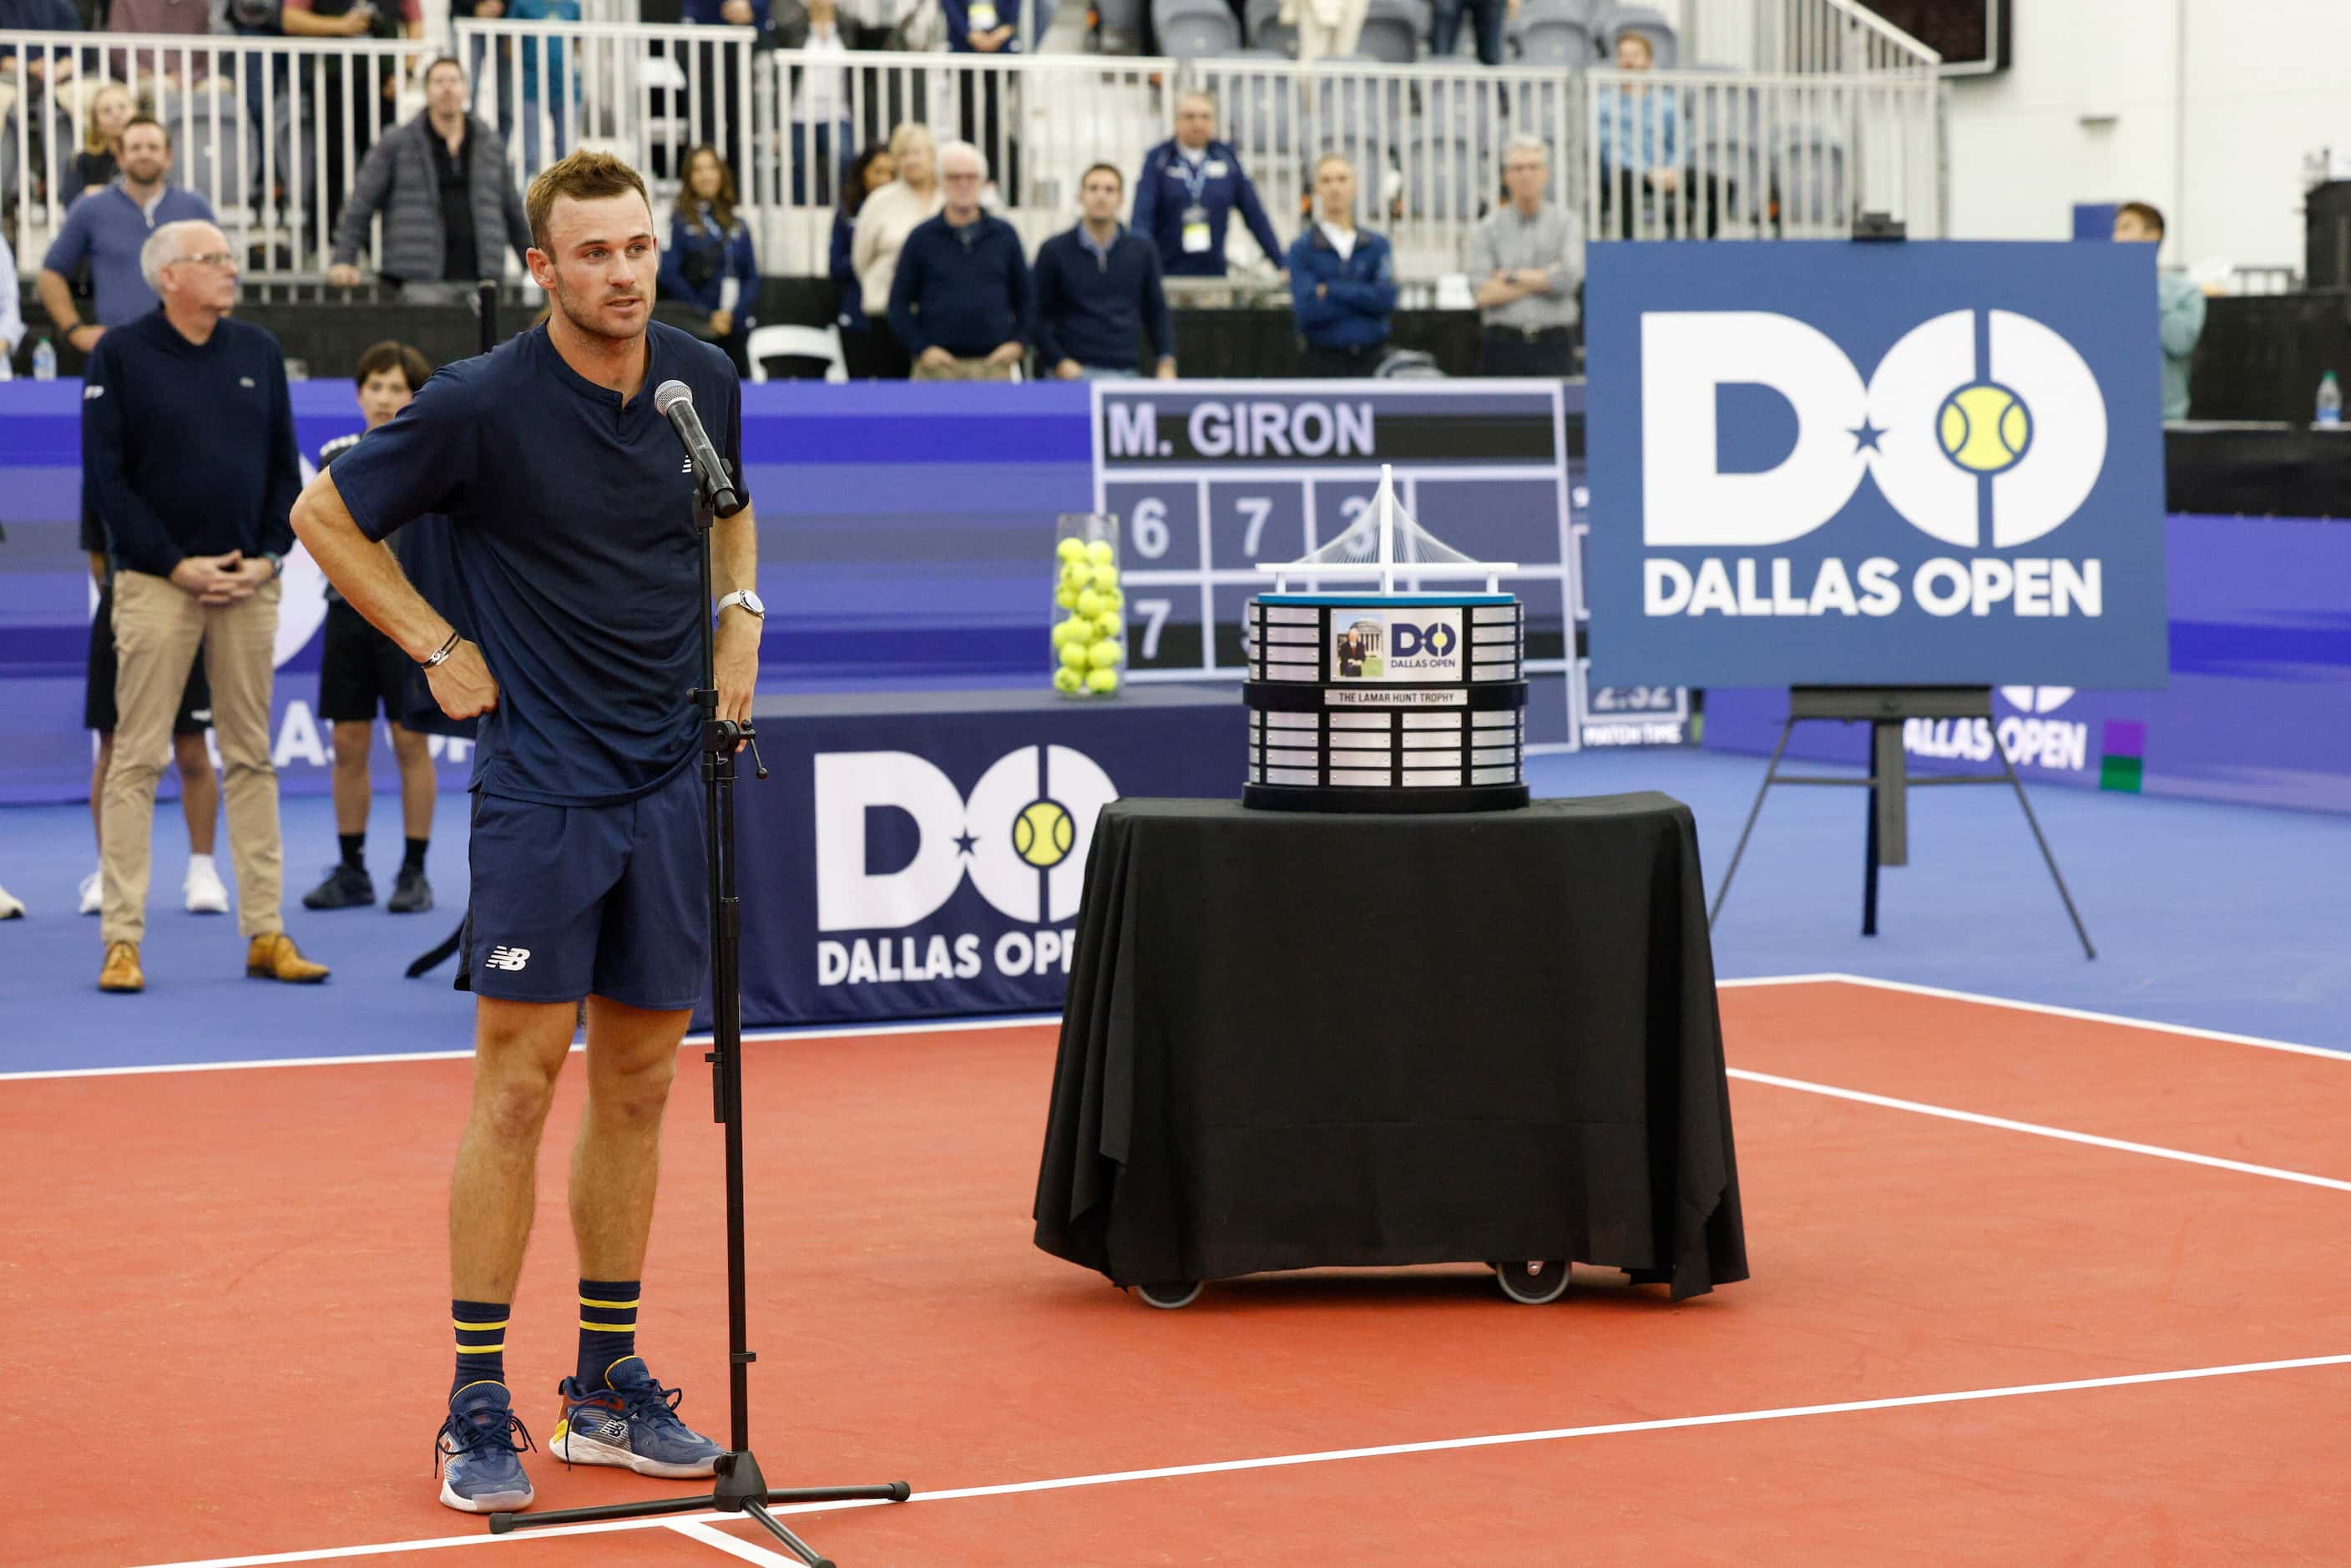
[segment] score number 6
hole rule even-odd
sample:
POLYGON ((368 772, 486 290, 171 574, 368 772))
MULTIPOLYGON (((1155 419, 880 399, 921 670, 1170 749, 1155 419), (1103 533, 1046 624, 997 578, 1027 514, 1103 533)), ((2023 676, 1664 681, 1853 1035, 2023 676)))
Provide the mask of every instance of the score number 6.
POLYGON ((1148 560, 1165 558, 1171 541, 1171 533, 1166 521, 1166 505, 1160 497, 1151 497, 1136 502, 1132 517, 1132 534, 1136 553, 1148 560))

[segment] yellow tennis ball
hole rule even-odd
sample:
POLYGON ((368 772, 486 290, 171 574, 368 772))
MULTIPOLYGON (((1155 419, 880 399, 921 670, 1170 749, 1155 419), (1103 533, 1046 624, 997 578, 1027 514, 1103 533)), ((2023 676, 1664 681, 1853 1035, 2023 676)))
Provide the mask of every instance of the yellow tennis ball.
POLYGON ((1073 593, 1092 584, 1092 569, 1082 562, 1070 562, 1063 565, 1060 573, 1060 587, 1073 593))
POLYGON ((1091 585, 1097 590, 1115 589, 1119 581, 1118 569, 1113 565, 1102 564, 1092 567, 1091 570, 1091 585))
POLYGON ((1106 541, 1097 540, 1086 546, 1084 551, 1085 558, 1091 564, 1101 565, 1111 563, 1114 559, 1115 552, 1112 545, 1106 541))
POLYGON ((1059 608, 1074 612, 1078 608, 1079 596, 1076 592, 1064 589, 1056 592, 1054 599, 1055 603, 1059 608))
POLYGON ((1113 586, 1097 591, 1102 601, 1103 610, 1113 612, 1122 609, 1123 602, 1123 593, 1118 586, 1113 586))
POLYGON ((1088 663, 1095 669, 1113 667, 1123 660, 1123 649, 1117 642, 1105 640, 1092 643, 1087 651, 1088 663))
POLYGON ((1943 402, 1937 429, 1944 451, 1955 463, 1972 473, 1989 475, 2004 471, 2021 459, 2031 437, 2031 417, 2023 402, 2008 388, 1980 382, 1957 390, 1943 402))
POLYGON ((1065 538, 1059 541, 1056 549, 1057 559, 1063 562, 1078 562, 1087 559, 1088 551, 1085 542, 1074 538, 1065 538))
POLYGON ((1075 669, 1064 667, 1055 671, 1052 678, 1055 690, 1064 694, 1075 694, 1081 690, 1083 685, 1083 679, 1075 669))
POLYGON ((1115 639, 1122 635, 1124 630, 1123 617, 1113 612, 1103 614, 1096 618, 1094 624, 1096 634, 1099 638, 1115 639))
POLYGON ((1102 596, 1090 589, 1078 594, 1076 609, 1080 615, 1087 617, 1098 617, 1105 608, 1102 596))
POLYGON ((1039 800, 1025 808, 1015 820, 1012 841, 1017 853, 1027 862, 1042 869, 1058 863, 1069 855, 1074 846, 1074 824, 1063 806, 1050 800, 1039 800))
POLYGON ((1101 694, 1108 694, 1115 691, 1119 685, 1119 676, 1114 668, 1104 667, 1093 669, 1086 678, 1086 685, 1092 691, 1101 694))
POLYGON ((1084 640, 1074 637, 1061 644, 1060 655, 1062 664, 1074 670, 1082 670, 1088 666, 1089 645, 1084 640))
POLYGON ((1065 620, 1054 623, 1051 628, 1050 636, 1053 646, 1057 648, 1068 641, 1081 623, 1074 620, 1065 620))

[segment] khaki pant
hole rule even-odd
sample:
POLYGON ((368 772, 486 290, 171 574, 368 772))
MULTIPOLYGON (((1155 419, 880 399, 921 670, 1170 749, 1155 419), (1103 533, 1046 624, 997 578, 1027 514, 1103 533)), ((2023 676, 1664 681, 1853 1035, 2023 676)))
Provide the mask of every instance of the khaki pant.
POLYGON ((105 943, 141 941, 150 875, 152 815, 159 779, 169 759, 172 727, 188 670, 201 646, 212 691, 214 727, 223 761, 228 837, 235 876, 240 931, 247 937, 282 931, 282 852, 269 724, 280 585, 273 580, 244 602, 207 608, 162 577, 122 570, 114 579, 114 630, 119 664, 115 749, 101 807, 104 836, 102 933, 105 943))
POLYGON ((948 365, 933 367, 917 362, 913 368, 909 380, 915 381, 967 382, 1008 382, 1012 379, 1013 366, 991 363, 986 357, 954 359, 948 365))

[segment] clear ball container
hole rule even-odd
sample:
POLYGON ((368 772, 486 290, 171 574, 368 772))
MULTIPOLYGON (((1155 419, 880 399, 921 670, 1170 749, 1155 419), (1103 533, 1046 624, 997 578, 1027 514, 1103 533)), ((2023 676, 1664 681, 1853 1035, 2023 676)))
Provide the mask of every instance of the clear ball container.
POLYGON ((1049 675, 1057 693, 1075 700, 1113 696, 1121 686, 1126 656, 1123 636, 1125 603, 1118 557, 1120 520, 1115 514, 1070 514, 1058 517, 1051 570, 1051 622, 1049 675))

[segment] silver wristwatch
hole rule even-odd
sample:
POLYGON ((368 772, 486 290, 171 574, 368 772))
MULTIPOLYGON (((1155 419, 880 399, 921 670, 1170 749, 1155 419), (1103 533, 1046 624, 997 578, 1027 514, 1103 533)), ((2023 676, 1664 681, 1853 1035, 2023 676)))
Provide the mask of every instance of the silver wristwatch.
POLYGON ((716 612, 720 612, 732 605, 739 605, 756 618, 764 620, 766 611, 764 603, 755 591, 748 590, 739 590, 724 596, 716 601, 716 612))

